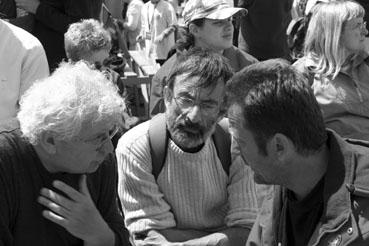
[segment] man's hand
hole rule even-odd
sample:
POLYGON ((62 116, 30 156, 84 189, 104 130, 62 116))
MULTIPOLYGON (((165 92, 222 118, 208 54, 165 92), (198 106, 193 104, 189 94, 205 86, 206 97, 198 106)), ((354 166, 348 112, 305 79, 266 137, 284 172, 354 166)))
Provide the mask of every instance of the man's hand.
POLYGON ((49 189, 45 188, 41 189, 41 197, 40 195, 37 201, 49 209, 50 210, 44 210, 42 214, 47 219, 63 227, 74 236, 83 240, 90 245, 114 245, 114 234, 102 217, 92 201, 86 182, 86 175, 82 175, 80 181, 80 191, 76 190, 64 183, 57 180, 53 182, 53 186, 68 195, 72 199, 69 199, 49 189))
POLYGON ((40 1, 38 0, 15 0, 16 4, 17 7, 25 10, 30 13, 35 14, 40 3, 40 1))

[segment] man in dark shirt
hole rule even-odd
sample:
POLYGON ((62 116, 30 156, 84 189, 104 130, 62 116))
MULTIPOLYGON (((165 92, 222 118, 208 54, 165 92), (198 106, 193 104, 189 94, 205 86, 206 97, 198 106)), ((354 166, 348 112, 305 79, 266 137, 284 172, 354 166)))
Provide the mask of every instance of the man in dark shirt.
POLYGON ((122 123, 121 117, 124 104, 115 87, 99 71, 90 69, 85 63, 64 64, 50 77, 34 84, 21 99, 18 118, 0 125, 0 245, 43 245, 47 246, 88 245, 129 245, 122 215, 117 198, 117 169, 115 159, 112 154, 113 148, 110 138, 114 135, 116 127, 122 123))
POLYGON ((266 198, 251 231, 246 245, 369 245, 369 174, 369 143, 356 140, 344 140, 331 130, 326 130, 319 106, 306 79, 285 61, 277 59, 251 65, 235 75, 227 85, 227 95, 231 102, 228 113, 231 131, 240 149, 241 155, 254 171, 254 178, 256 183, 277 185, 266 198))

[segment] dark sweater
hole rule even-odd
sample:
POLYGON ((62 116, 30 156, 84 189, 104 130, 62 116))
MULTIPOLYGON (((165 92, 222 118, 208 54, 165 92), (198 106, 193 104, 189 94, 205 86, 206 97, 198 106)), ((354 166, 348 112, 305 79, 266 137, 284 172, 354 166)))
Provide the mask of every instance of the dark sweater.
MULTIPOLYGON (((44 218, 41 213, 46 208, 37 202, 40 193, 40 189, 44 187, 54 190, 52 183, 56 179, 62 181, 78 190, 80 174, 56 173, 50 173, 45 169, 33 148, 26 140, 20 137, 20 129, 10 130, 0 130, 0 236, 0 245, 9 245, 18 246, 25 245, 52 246, 84 245, 81 240, 73 236, 62 227, 44 218)), ((99 168, 96 172, 87 175, 87 185, 92 198, 98 210, 110 228, 114 231, 116 240, 116 245, 129 245, 127 239, 123 218, 118 205, 116 185, 117 185, 117 175, 116 162, 112 154, 99 168)))

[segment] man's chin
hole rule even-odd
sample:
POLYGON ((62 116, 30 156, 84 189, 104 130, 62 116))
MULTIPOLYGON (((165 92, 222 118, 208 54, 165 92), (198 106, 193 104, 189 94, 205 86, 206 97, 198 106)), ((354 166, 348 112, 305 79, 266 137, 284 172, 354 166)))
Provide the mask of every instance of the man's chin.
POLYGON ((186 133, 181 131, 182 132, 176 132, 172 137, 173 141, 179 146, 185 148, 195 148, 203 144, 204 142, 203 138, 198 134, 195 136, 196 135, 186 133))

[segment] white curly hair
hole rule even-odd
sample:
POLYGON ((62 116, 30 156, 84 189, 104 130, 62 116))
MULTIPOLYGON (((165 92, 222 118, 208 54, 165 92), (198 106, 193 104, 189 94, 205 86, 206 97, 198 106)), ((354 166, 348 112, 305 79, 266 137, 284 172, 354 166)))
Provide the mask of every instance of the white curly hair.
POLYGON ((84 62, 78 62, 74 64, 68 63, 62 63, 56 71, 49 77, 35 83, 22 97, 20 101, 20 109, 17 116, 23 136, 29 140, 31 144, 37 144, 42 134, 47 131, 52 132, 58 139, 65 140, 71 140, 79 134, 83 123, 90 122, 93 124, 99 122, 110 122, 113 124, 121 124, 123 119, 123 113, 125 106, 123 99, 119 96, 116 86, 112 83, 100 72, 91 68, 84 62))

